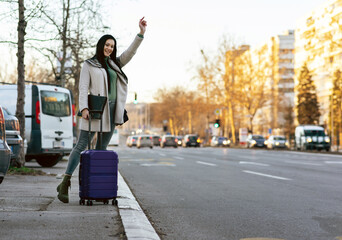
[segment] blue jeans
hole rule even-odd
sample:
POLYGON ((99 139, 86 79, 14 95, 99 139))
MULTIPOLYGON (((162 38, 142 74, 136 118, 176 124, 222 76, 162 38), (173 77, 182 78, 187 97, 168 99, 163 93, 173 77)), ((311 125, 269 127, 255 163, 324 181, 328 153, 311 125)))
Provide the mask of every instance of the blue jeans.
MULTIPOLYGON (((70 175, 72 175, 74 171, 78 165, 80 161, 80 156, 82 151, 83 151, 87 148, 88 144, 88 138, 89 131, 81 130, 79 135, 78 140, 70 155, 67 168, 65 174, 70 175)), ((97 141, 95 150, 106 150, 106 149, 113 134, 115 128, 114 117, 115 106, 115 102, 109 101, 110 113, 111 127, 111 131, 109 132, 103 132, 102 135, 102 142, 100 146, 100 137, 99 135, 97 141)), ((90 141, 92 140, 95 134, 95 132, 91 132, 90 141)))

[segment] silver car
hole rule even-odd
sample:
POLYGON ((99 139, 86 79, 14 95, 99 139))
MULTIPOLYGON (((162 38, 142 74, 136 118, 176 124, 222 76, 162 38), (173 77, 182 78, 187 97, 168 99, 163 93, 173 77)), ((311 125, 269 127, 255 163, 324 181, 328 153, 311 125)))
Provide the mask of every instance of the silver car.
POLYGON ((288 141, 287 141, 285 136, 279 136, 271 135, 266 142, 267 148, 272 149, 278 148, 282 148, 285 149, 289 147, 289 145, 288 141))
POLYGON ((167 146, 170 146, 176 148, 178 147, 177 139, 176 136, 172 135, 164 135, 161 140, 160 145, 163 148, 167 146))
POLYGON ((4 116, 1 105, 0 108, 0 182, 1 184, 8 170, 10 164, 11 152, 10 148, 7 143, 6 141, 5 126, 5 120, 4 116))
POLYGON ((128 136, 126 143, 127 146, 130 147, 136 146, 138 138, 138 136, 134 135, 130 136, 128 136))
POLYGON ((23 146, 23 141, 20 135, 20 133, 19 122, 17 118, 4 107, 3 106, 3 110, 5 121, 6 141, 9 146, 11 150, 11 159, 17 159, 23 146))
POLYGON ((151 135, 139 135, 137 141, 137 148, 146 147, 148 147, 152 149, 153 147, 153 139, 151 135))

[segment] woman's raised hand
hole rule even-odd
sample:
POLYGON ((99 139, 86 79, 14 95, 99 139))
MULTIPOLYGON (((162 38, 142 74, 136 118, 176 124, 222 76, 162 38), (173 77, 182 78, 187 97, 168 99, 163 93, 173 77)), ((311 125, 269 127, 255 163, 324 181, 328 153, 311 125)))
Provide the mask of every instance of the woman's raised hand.
POLYGON ((146 30, 147 23, 144 19, 144 18, 145 17, 141 18, 139 22, 140 34, 144 35, 144 34, 146 30))

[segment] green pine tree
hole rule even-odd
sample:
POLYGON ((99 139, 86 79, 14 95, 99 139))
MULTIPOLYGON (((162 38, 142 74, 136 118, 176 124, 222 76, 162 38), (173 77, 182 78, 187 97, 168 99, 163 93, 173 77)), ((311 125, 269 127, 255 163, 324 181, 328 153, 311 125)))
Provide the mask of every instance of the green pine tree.
POLYGON ((316 87, 312 79, 312 77, 306 63, 302 67, 299 77, 299 83, 297 87, 297 93, 298 91, 297 100, 297 107, 296 105, 298 115, 297 116, 299 124, 319 124, 319 120, 320 114, 319 106, 317 98, 316 87))

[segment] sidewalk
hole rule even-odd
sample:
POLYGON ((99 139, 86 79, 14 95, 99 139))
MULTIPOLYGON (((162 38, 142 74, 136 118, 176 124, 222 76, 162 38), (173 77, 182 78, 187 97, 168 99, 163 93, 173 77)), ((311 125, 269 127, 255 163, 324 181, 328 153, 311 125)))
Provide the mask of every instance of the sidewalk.
MULTIPOLYGON (((71 190, 69 196, 70 201, 69 204, 64 204, 57 199, 56 187, 62 181, 54 175, 39 176, 7 175, 0 187, 0 238, 17 240, 26 239, 54 239, 58 240, 75 239, 160 239, 149 222, 120 174, 119 177, 118 207, 110 204, 105 205, 101 202, 93 202, 93 206, 79 205, 78 186, 78 177, 76 173, 72 178, 71 183, 71 190)), ((42 170, 47 173, 57 174, 61 174, 61 169, 65 169, 66 162, 62 162, 53 168, 40 168, 36 162, 28 162, 26 166, 42 170)))

